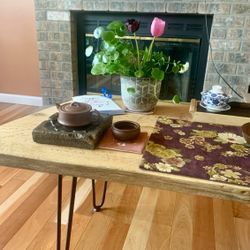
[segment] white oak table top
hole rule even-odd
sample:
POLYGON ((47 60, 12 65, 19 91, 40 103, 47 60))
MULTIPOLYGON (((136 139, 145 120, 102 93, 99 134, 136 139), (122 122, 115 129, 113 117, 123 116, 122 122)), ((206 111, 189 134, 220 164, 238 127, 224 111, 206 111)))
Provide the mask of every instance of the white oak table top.
MULTIPOLYGON (((146 171, 139 168, 142 157, 142 155, 108 150, 103 150, 99 149, 91 150, 69 147, 49 145, 35 143, 32 139, 32 129, 57 111, 55 107, 50 107, 35 113, 0 126, 0 165, 34 170, 44 172, 88 178, 97 179, 109 180, 133 184, 184 192, 188 192, 198 195, 203 195, 228 199, 244 202, 250 202, 250 188, 241 186, 210 181, 156 172, 146 171)), ((178 118, 199 121, 196 115, 195 120, 189 110, 189 104, 180 104, 176 105, 165 102, 159 102, 153 115, 146 115, 129 113, 125 115, 114 116, 112 121, 123 120, 132 120, 138 122, 141 126, 141 130, 150 134, 153 130, 158 115, 166 115, 172 118, 178 118)), ((212 121, 210 116, 208 120, 202 116, 201 122, 215 122, 226 124, 220 119, 219 115, 215 115, 212 121)), ((235 124, 233 117, 225 123, 231 125, 240 125, 246 121, 238 119, 236 124, 235 124)))

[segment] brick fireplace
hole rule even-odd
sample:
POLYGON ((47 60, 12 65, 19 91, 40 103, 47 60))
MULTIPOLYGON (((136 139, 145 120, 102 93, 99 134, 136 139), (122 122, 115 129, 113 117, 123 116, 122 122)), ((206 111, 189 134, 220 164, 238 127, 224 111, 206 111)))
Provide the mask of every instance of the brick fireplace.
MULTIPOLYGON (((74 14, 75 11, 104 11, 169 13, 208 14, 214 14, 211 36, 211 42, 213 50, 213 58, 218 69, 226 80, 242 95, 247 91, 250 83, 250 19, 250 4, 248 0, 235 1, 231 0, 206 0, 206 6, 203 1, 188 0, 190 1, 178 0, 159 0, 155 1, 149 0, 102 0, 97 1, 75 0, 35 0, 36 21, 37 33, 37 40, 39 52, 40 80, 44 104, 46 105, 67 100, 78 93, 77 52, 76 32, 74 14)), ((229 95, 230 89, 225 85, 216 72, 209 56, 206 70, 206 74, 204 84, 204 89, 209 89, 214 84, 222 84, 229 95)))

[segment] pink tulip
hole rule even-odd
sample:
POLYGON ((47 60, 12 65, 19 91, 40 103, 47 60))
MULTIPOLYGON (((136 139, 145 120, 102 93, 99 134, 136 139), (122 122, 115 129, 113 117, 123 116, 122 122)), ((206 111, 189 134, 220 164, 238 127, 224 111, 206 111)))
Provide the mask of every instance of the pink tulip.
POLYGON ((161 36, 162 35, 163 35, 165 27, 165 21, 162 20, 162 19, 155 17, 152 22, 151 27, 151 32, 152 36, 157 37, 161 36))

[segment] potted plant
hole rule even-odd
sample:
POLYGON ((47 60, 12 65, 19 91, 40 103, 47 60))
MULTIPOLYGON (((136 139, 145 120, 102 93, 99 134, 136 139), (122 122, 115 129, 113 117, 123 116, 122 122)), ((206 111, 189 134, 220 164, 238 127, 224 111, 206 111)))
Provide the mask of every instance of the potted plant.
MULTIPOLYGON (((94 31, 94 37, 101 40, 93 59, 92 65, 91 74, 96 75, 109 75, 116 74, 120 75, 121 85, 121 93, 122 99, 125 105, 129 110, 138 111, 149 111, 153 109, 158 101, 161 85, 161 81, 165 78, 167 73, 184 73, 188 68, 188 62, 184 65, 179 61, 171 60, 169 56, 160 51, 154 51, 153 47, 156 38, 163 35, 165 28, 165 21, 159 18, 155 17, 152 22, 151 27, 152 41, 148 47, 140 48, 138 41, 140 37, 136 36, 136 32, 140 26, 140 22, 134 19, 130 19, 125 23, 118 21, 113 21, 106 26, 108 27, 97 27, 94 31), (129 33, 133 33, 133 36, 127 36, 129 33)), ((93 51, 93 47, 89 46, 86 50, 86 56, 90 56, 93 51)))

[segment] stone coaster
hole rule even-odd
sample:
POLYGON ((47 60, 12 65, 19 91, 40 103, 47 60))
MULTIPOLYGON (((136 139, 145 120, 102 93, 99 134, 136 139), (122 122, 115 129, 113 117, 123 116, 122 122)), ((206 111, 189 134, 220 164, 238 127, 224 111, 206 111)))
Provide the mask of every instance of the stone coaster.
POLYGON ((111 126, 112 122, 112 116, 103 114, 101 114, 98 122, 82 127, 75 128, 63 126, 57 122, 57 114, 54 114, 47 120, 43 122, 35 128, 32 132, 33 140, 38 143, 74 147, 90 149, 94 149, 102 137, 105 131, 111 126))

